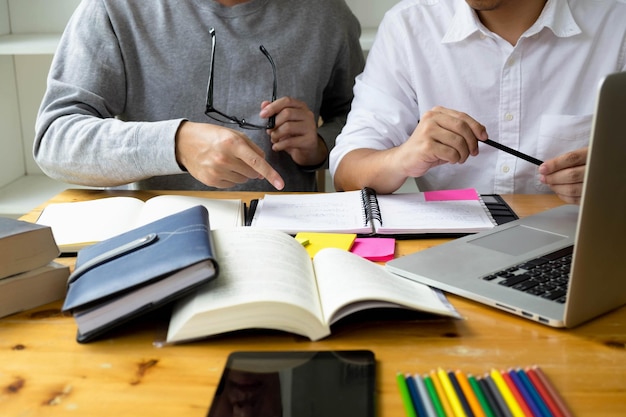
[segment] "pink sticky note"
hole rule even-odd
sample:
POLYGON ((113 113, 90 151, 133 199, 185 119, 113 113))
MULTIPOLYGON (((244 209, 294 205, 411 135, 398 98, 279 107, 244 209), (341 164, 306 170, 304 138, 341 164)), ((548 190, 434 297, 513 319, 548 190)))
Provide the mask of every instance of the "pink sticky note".
POLYGON ((426 202, 427 201, 442 201, 465 200, 478 200, 478 195, 475 189, 471 188, 466 189, 446 190, 428 191, 424 192, 426 202))
POLYGON ((371 238, 356 238, 350 250, 352 252, 366 259, 374 261, 380 261, 382 262, 391 260, 394 258, 395 250, 395 238, 377 238, 373 237, 371 238))

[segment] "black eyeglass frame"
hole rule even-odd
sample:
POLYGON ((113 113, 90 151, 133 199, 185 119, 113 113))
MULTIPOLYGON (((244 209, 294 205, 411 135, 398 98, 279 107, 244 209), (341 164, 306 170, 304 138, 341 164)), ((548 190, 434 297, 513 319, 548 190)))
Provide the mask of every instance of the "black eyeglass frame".
MULTIPOLYGON (((266 125, 259 125, 247 122, 244 118, 239 118, 228 115, 216 109, 213 105, 213 81, 214 65, 216 45, 216 37, 214 27, 209 30, 212 45, 211 52, 207 90, 207 94, 205 111, 205 115, 210 118, 219 122, 235 124, 242 128, 252 130, 258 130, 273 129, 275 126, 275 115, 269 117, 266 125), (219 119, 211 115, 212 113, 220 115, 223 119, 219 119)), ((264 46, 260 45, 259 49, 268 60, 271 65, 273 74, 273 88, 271 102, 276 101, 277 87, 277 77, 275 64, 271 56, 264 46)))

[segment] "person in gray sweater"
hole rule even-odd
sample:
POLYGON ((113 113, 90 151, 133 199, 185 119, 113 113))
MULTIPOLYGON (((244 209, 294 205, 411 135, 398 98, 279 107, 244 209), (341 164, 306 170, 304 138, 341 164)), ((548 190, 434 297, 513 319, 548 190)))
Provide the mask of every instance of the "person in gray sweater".
POLYGON ((48 78, 48 86, 37 117, 33 154, 41 169, 52 178, 75 184, 103 187, 125 186, 143 189, 199 189, 316 191, 315 170, 325 165, 329 151, 345 122, 351 103, 354 80, 365 64, 359 41, 361 25, 343 0, 150 0, 82 0, 69 22, 54 57, 48 78))

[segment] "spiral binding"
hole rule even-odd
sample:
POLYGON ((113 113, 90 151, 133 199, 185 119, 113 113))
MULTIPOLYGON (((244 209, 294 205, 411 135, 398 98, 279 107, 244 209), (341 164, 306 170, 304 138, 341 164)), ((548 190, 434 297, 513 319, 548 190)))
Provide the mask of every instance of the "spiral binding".
POLYGON ((496 226, 498 225, 498 223, 491 212, 491 211, 487 205, 484 201, 481 195, 481 194, 478 193, 478 199, 481 205, 485 211, 487 215, 495 227, 496 226))
POLYGON ((363 211, 364 225, 373 225, 373 220, 377 220, 382 227, 383 222, 375 190, 368 187, 366 187, 361 190, 361 195, 363 211))

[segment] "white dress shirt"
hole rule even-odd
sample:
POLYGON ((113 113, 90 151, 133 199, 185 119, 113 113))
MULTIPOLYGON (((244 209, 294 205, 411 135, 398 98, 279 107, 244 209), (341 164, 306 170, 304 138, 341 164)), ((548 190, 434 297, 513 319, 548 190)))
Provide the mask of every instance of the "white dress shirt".
MULTIPOLYGON (((354 100, 347 124, 338 138, 330 158, 330 168, 333 176, 343 155, 356 148, 388 149, 404 143, 413 132, 422 114, 438 105, 467 113, 485 126, 491 139, 544 161, 588 144, 598 85, 605 74, 626 71, 626 4, 621 0, 549 0, 535 24, 526 31, 514 46, 490 31, 481 22, 464 0, 404 0, 388 11, 380 26, 363 73, 356 79, 354 100)), ((481 193, 548 193, 550 188, 540 183, 537 166, 481 143, 480 154, 461 165, 446 164, 432 169, 417 181, 420 190, 474 187, 481 193)))

